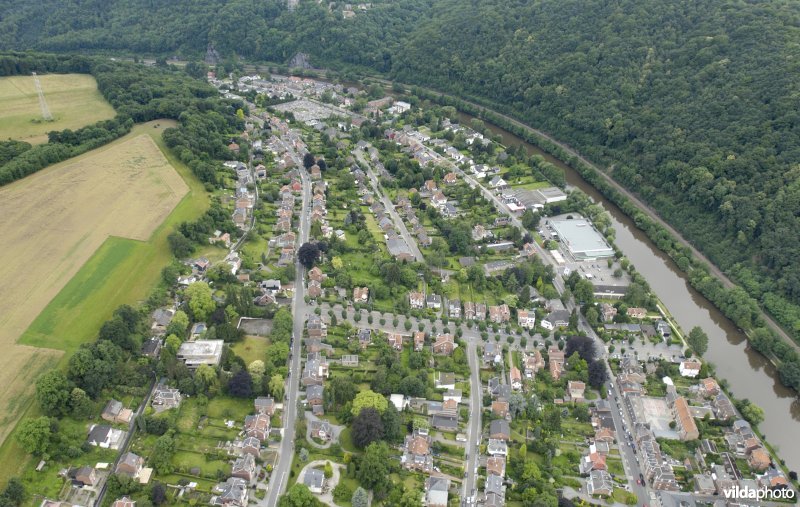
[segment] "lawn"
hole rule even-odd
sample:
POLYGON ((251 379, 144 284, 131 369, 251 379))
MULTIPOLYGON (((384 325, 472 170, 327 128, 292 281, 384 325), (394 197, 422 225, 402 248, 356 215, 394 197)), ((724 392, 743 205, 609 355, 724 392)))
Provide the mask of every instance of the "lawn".
MULTIPOLYGON (((71 232, 76 236, 66 249, 61 238, 70 229, 51 217, 41 217, 44 234, 39 247, 29 244, 28 250, 21 251, 21 246, 4 250, 0 255, 22 255, 22 267, 13 258, 0 264, 0 278, 7 288, 0 297, 0 343, 6 344, 6 352, 0 363, 3 373, 0 378, 7 387, 0 396, 0 437, 4 442, 0 449, 0 485, 27 466, 31 460, 8 435, 12 427, 23 414, 31 417, 39 415, 38 407, 32 405, 33 383, 38 374, 54 364, 64 366, 71 353, 81 344, 94 339, 101 324, 123 303, 134 304, 143 299, 158 282, 161 269, 172 259, 166 238, 176 224, 197 217, 208 207, 209 199, 202 185, 181 162, 168 152, 161 138, 161 132, 176 123, 161 120, 135 126, 133 132, 108 145, 38 173, 0 189, 0 197, 16 187, 33 186, 36 193, 51 185, 30 185, 37 177, 59 181, 65 166, 109 150, 118 155, 108 163, 126 163, 117 147, 144 134, 155 142, 155 146, 141 138, 132 146, 143 149, 157 160, 162 170, 128 188, 158 188, 159 182, 153 178, 160 174, 179 187, 182 179, 183 195, 157 217, 152 216, 149 198, 126 192, 115 197, 143 201, 137 206, 131 206, 120 215, 100 213, 99 219, 87 219, 88 224, 95 223, 102 234, 87 228, 71 232), (135 223, 133 239, 123 239, 121 226, 112 223, 124 217, 135 223), (57 244, 55 248, 46 248, 47 254, 57 251, 60 256, 49 262, 43 257, 41 245, 57 244), (40 255, 42 270, 31 269, 28 257, 40 255), (176 181, 168 169, 170 164, 180 176, 176 181), (59 263, 66 272, 53 276, 59 263), (29 301, 24 307, 15 303, 24 297, 29 301), (150 211, 133 214, 142 206, 148 206, 150 211), (5 304, 15 311, 6 314, 5 304), (47 346, 43 350, 25 345, 47 346), (13 344, 24 330, 19 344, 13 344), (86 246, 93 241, 97 244, 92 248, 86 246), (8 271, 13 264, 17 271, 8 271), (156 156, 159 151, 167 158, 156 156), (36 281, 28 278, 35 273, 36 281), (14 292, 23 290, 23 296, 14 292)), ((79 200, 66 186, 53 190, 58 194, 52 201, 62 203, 56 212, 68 216, 79 200)), ((105 177, 113 173, 107 165, 96 168, 105 177)), ((11 201, 0 198, 0 208, 7 206, 11 201)), ((132 160, 135 164, 144 155, 138 152, 132 160)), ((25 228, 29 237, 36 228, 25 228)))
POLYGON ((223 419, 232 419, 238 423, 242 423, 245 417, 253 413, 254 407, 252 399, 243 399, 217 396, 209 401, 207 414, 210 418, 223 419))
POLYGON ((0 77, 0 139, 11 138, 36 144, 47 141, 47 133, 54 130, 75 129, 103 120, 113 118, 116 112, 99 92, 94 76, 82 74, 52 74, 38 76, 53 121, 43 121, 33 77, 29 76, 0 77))
POLYGON ((232 347, 232 351, 238 356, 242 358, 247 365, 256 360, 264 360, 266 356, 266 351, 270 344, 269 339, 263 337, 253 336, 246 336, 243 340, 237 343, 232 347))
POLYGON ((172 462, 177 468, 185 473, 190 473, 191 468, 200 468, 200 476, 207 477, 216 477, 217 471, 221 471, 228 476, 230 472, 231 465, 225 461, 217 460, 207 460, 205 456, 198 452, 184 451, 182 450, 175 453, 172 462))

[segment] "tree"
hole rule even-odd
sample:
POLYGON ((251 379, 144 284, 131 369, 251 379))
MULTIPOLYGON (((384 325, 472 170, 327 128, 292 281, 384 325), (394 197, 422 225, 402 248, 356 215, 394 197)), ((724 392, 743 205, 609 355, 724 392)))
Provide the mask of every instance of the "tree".
POLYGON ((743 418, 751 424, 751 425, 756 426, 764 420, 764 411, 759 407, 747 399, 744 399, 735 403, 741 413, 743 418))
POLYGON ((283 377, 279 374, 274 374, 270 379, 268 386, 270 392, 275 399, 280 400, 284 398, 285 383, 283 377))
POLYGON ((189 325, 189 319, 186 313, 181 310, 177 310, 165 331, 167 335, 175 335, 182 338, 184 338, 189 325))
POLYGON ((15 507, 20 505, 26 500, 26 492, 22 482, 18 477, 13 477, 8 480, 8 483, 0 495, 0 506, 4 507, 13 506, 15 507))
POLYGON ((278 342, 270 345, 266 351, 266 358, 269 363, 276 367, 285 366, 287 362, 290 352, 289 345, 285 342, 278 342))
POLYGON ((595 388, 599 389, 608 379, 608 374, 606 365, 604 360, 601 359, 590 362, 588 368, 588 383, 595 388))
POLYGON ((577 352, 581 358, 588 363, 594 360, 596 354, 594 341, 590 338, 585 336, 570 336, 567 340, 566 345, 564 349, 565 353, 565 357, 570 357, 573 353, 577 352))
POLYGON ((94 408, 94 405, 84 390, 74 386, 70 394, 69 404, 71 413, 73 417, 80 419, 88 417, 92 412, 94 408))
POLYGON ((153 504, 157 506, 165 503, 167 499, 166 494, 166 490, 163 484, 158 482, 153 485, 151 492, 151 500, 153 504))
POLYGON ((218 393, 219 383, 217 373, 210 365, 203 364, 195 371, 194 380, 196 393, 205 394, 212 396, 218 393))
POLYGON ((331 399, 335 405, 340 406, 354 399, 358 391, 357 387, 349 377, 339 376, 332 379, 327 390, 331 399))
POLYGON ((368 489, 372 489, 377 493, 381 493, 385 491, 389 483, 390 459, 389 448, 385 442, 376 441, 370 444, 366 449, 359 463, 356 476, 361 485, 368 489))
POLYGON ((165 344, 165 349, 174 356, 176 355, 179 348, 182 342, 182 341, 177 335, 172 334, 166 337, 165 344))
POLYGON ((216 304, 212 298, 212 290, 206 282, 194 282, 185 289, 184 294, 195 321, 205 321, 216 308, 216 304))
POLYGON ((298 261, 307 269, 311 269, 319 257, 320 250, 317 243, 306 242, 298 249, 298 261))
POLYGON ((316 164, 316 160, 314 156, 314 155, 309 152, 304 155, 303 160, 303 165, 307 171, 309 169, 316 164))
POLYGON ((175 452, 175 444, 170 432, 159 437, 156 441, 148 463, 160 474, 165 475, 169 474, 173 471, 172 458, 175 452))
POLYGON ((38 378, 36 382, 36 397, 43 412, 49 416, 59 416, 65 414, 69 408, 69 402, 71 390, 71 385, 64 373, 59 370, 52 370, 45 373, 38 378))
POLYGON ((358 487, 353 494, 351 501, 352 507, 368 507, 368 500, 369 500, 367 491, 361 487, 358 487))
POLYGON ((692 328, 687 337, 687 343, 698 356, 702 356, 707 351, 709 338, 705 332, 698 325, 692 328))
POLYGON ((235 374, 230 380, 228 384, 228 391, 230 395, 242 398, 247 398, 252 396, 253 386, 252 378, 246 369, 242 369, 235 374))
POLYGON ((369 407, 361 409, 359 414, 354 417, 352 424, 352 438, 355 445, 360 448, 365 448, 373 442, 382 439, 384 435, 384 428, 380 413, 374 408, 369 407))
POLYGON ((386 397, 381 394, 373 392, 372 390, 366 390, 358 393, 353 400, 352 409, 353 416, 357 416, 363 408, 374 408, 377 412, 382 413, 386 410, 388 403, 386 397))
POLYGON ((383 425, 384 439, 391 443, 397 443, 401 442, 405 433, 400 414, 392 403, 389 403, 381 418, 383 425))
POLYGON ((173 255, 179 259, 188 257, 194 252, 194 245, 191 240, 178 231, 175 231, 168 235, 168 242, 173 255))
POLYGON ((265 371, 265 366, 264 361, 260 360, 253 360, 248 367, 248 371, 252 376, 256 376, 260 377, 264 375, 265 371))
POLYGON ((16 438, 25 451, 36 456, 42 456, 48 449, 52 432, 50 418, 43 416, 34 419, 28 418, 19 423, 16 435, 16 438))
POLYGON ((287 491, 280 499, 278 503, 278 507, 315 507, 322 504, 311 492, 306 485, 297 483, 287 490, 287 491))
POLYGON ((324 475, 326 479, 330 479, 333 475, 333 467, 330 461, 326 461, 323 470, 324 475))

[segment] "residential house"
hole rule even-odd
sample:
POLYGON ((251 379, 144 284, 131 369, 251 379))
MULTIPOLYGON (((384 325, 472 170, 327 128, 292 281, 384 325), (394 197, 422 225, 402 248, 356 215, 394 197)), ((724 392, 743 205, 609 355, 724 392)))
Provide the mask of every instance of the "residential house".
POLYGON ((224 344, 224 340, 197 340, 193 341, 187 341, 182 343, 179 348, 176 357, 180 360, 184 362, 189 369, 195 369, 201 365, 208 365, 214 367, 218 365, 221 359, 224 344))
POLYGON ((136 454, 128 452, 121 456, 114 473, 127 475, 129 477, 134 479, 138 478, 144 466, 144 459, 136 454))
POLYGON ((471 320, 475 319, 475 303, 471 302, 465 302, 464 305, 464 318, 467 320, 471 320))
POLYGON ((427 308, 431 308, 432 309, 437 310, 441 309, 441 296, 435 294, 431 294, 426 297, 426 304, 427 308))
POLYGON ((353 301, 356 303, 365 303, 368 301, 369 293, 369 288, 365 287, 354 287, 353 292, 353 301))
POLYGON ((457 319, 461 318, 461 303, 459 299, 450 299, 448 302, 448 313, 449 317, 457 319))
POLYGON ((491 405, 491 409, 493 414, 498 417, 503 418, 507 418, 509 415, 509 403, 504 400, 494 400, 491 405))
POLYGON ((520 390, 522 387, 522 378, 520 370, 516 366, 512 366, 510 369, 509 379, 510 377, 510 384, 513 390, 520 390))
POLYGON ((517 310, 518 320, 518 325, 524 328, 529 329, 533 329, 535 326, 535 312, 532 310, 517 310))
POLYGON ((505 440, 500 439, 496 439, 490 438, 487 443, 487 454, 494 457, 498 456, 502 456, 506 457, 508 454, 508 448, 505 440))
POLYGON ((548 351, 549 361, 549 368, 551 376, 554 380, 558 380, 563 372, 563 368, 565 360, 565 356, 563 351, 559 350, 557 346, 551 346, 548 351))
POLYGON ((489 185, 491 188, 499 191, 504 190, 508 188, 508 184, 501 176, 496 176, 490 181, 489 185))
POLYGON ((158 333, 163 333, 171 321, 175 313, 175 310, 171 308, 160 308, 155 310, 152 317, 152 321, 151 330, 158 333))
MULTIPOLYGON (((111 505, 111 507, 135 507, 136 501, 133 500, 126 496, 116 499, 111 505)), ((59 501, 58 505, 49 505, 43 502, 42 507, 59 507, 62 505, 59 501)))
POLYGON ((254 456, 252 454, 246 453, 236 459, 232 466, 231 476, 235 478, 239 478, 249 482, 256 476, 256 464, 254 456))
POLYGON ((485 321, 487 311, 485 303, 475 303, 475 314, 474 318, 478 321, 485 321))
POLYGON ((607 470, 606 460, 606 456, 597 452, 597 450, 594 444, 590 444, 588 454, 582 457, 579 466, 580 474, 588 474, 594 470, 607 470))
POLYGON ((312 420, 309 425, 310 433, 312 438, 316 438, 327 442, 333 437, 331 424, 329 422, 322 420, 312 420))
POLYGON ((503 456, 492 456, 487 459, 486 464, 487 475, 495 475, 501 477, 505 477, 506 465, 506 458, 503 456))
POLYGON ((241 478, 235 477, 229 477, 226 482, 218 484, 214 489, 210 504, 215 506, 236 507, 247 507, 249 498, 248 487, 248 482, 241 478))
POLYGON ((455 343, 453 335, 449 334, 438 334, 432 346, 433 353, 438 354, 451 355, 453 351, 457 346, 455 343))
POLYGON ((511 386, 501 383, 501 379, 498 377, 493 377, 488 380, 487 390, 493 399, 497 399, 508 400, 512 391, 511 386))
POLYGON ((647 313, 646 309, 637 307, 631 307, 626 310, 626 315, 630 318, 638 320, 642 320, 646 317, 647 313))
POLYGON ((247 436, 256 438, 261 442, 267 441, 270 430, 270 417, 264 414, 258 414, 256 415, 249 415, 245 417, 244 425, 244 429, 247 436))
POLYGON ((144 356, 152 358, 159 358, 160 352, 162 345, 162 340, 157 337, 151 337, 142 344, 141 353, 144 356))
POLYGON ((681 440, 695 440, 699 438, 699 431, 689 410, 688 402, 682 397, 677 397, 672 404, 672 413, 676 423, 676 430, 681 440))
POLYGON ((409 302, 411 309, 423 309, 425 305, 425 298, 423 293, 413 291, 409 293, 409 302))
POLYGON ((443 396, 443 400, 446 404, 449 401, 455 401, 456 405, 461 403, 463 394, 461 389, 457 389, 451 388, 446 391, 443 396))
POLYGON ((730 399, 726 396, 724 392, 719 392, 713 400, 712 404, 714 408, 716 418, 722 420, 732 419, 738 415, 730 399))
POLYGON ((431 200, 431 204, 436 207, 440 207, 444 206, 447 202, 447 198, 441 191, 437 191, 432 197, 431 200))
POLYGON ((312 406, 321 405, 324 401, 324 389, 322 385, 310 385, 306 390, 306 399, 308 404, 312 406))
POLYGON ((701 380, 700 385, 700 394, 705 397, 710 398, 714 397, 720 393, 720 387, 717 382, 714 378, 709 377, 701 380))
POLYGON ((607 303, 603 303, 601 306, 601 320, 604 322, 613 322, 613 321, 617 314, 617 308, 607 303))
POLYGON ((435 387, 437 389, 455 389, 455 374, 451 372, 440 372, 436 371, 434 379, 435 387))
POLYGON ((442 477, 428 477, 425 482, 425 486, 424 507, 448 507, 448 492, 450 484, 450 480, 442 477))
POLYGON ((489 438, 507 441, 510 439, 510 427, 509 423, 505 420, 501 419, 497 419, 490 422, 489 434, 489 438))
POLYGON ((423 350, 424 346, 425 337, 425 333, 420 331, 421 332, 415 332, 413 336, 414 350, 418 352, 423 350))
POLYGON ((122 403, 111 398, 106 405, 101 415, 102 419, 114 423, 126 424, 129 423, 132 417, 132 411, 124 407, 122 403))
POLYGON ((271 397, 262 397, 255 398, 254 403, 255 414, 263 414, 271 417, 274 413, 275 409, 275 400, 271 397))
POLYGON ((565 310, 555 310, 549 314, 542 320, 541 324, 542 328, 546 329, 551 330, 562 327, 566 327, 569 325, 570 313, 565 310))
POLYGON ((67 475, 71 480, 74 487, 75 486, 90 488, 94 488, 99 483, 100 479, 94 467, 84 466, 77 468, 69 468, 67 475))
POLYGON ((578 381, 569 381, 567 388, 568 397, 571 401, 576 402, 581 402, 585 401, 584 395, 585 389, 585 383, 578 381))
POLYGON ((431 427, 441 430, 448 431, 458 431, 458 415, 434 414, 431 420, 431 427))
POLYGON ((507 304, 503 304, 496 306, 490 306, 489 311, 490 321, 494 323, 504 323, 510 321, 510 310, 507 304))
POLYGON ((436 180, 428 179, 430 180, 426 180, 423 186, 423 190, 431 193, 432 194, 438 191, 438 187, 435 181, 436 180))
POLYGON ((321 316, 313 314, 311 314, 308 319, 306 326, 307 331, 309 338, 318 338, 322 339, 327 337, 327 326, 321 316))
POLYGON ((403 344, 403 335, 396 333, 386 333, 387 340, 390 345, 393 349, 398 350, 402 350, 403 344))
POLYGON ((493 366, 502 362, 502 350, 499 344, 494 342, 489 341, 489 342, 484 343, 483 348, 482 360, 485 366, 493 366))
POLYGON ((595 431, 594 439, 595 443, 602 442, 609 444, 613 444, 615 439, 614 434, 614 430, 610 428, 606 427, 601 427, 595 431))
POLYGON ((321 283, 315 280, 310 280, 308 284, 308 288, 307 292, 309 297, 314 298, 319 298, 322 294, 322 288, 321 283))
POLYGON ((485 495, 484 506, 491 507, 505 505, 505 486, 503 483, 503 478, 497 475, 489 474, 486 479, 485 483, 484 492, 485 495))
POLYGON ((416 470, 427 473, 431 472, 433 468, 433 462, 430 450, 431 440, 426 431, 422 434, 419 430, 415 430, 414 434, 406 436, 404 444, 404 453, 401 459, 401 462, 404 468, 416 470))
POLYGON ((523 359, 523 365, 526 378, 534 378, 537 371, 544 367, 545 363, 541 353, 538 349, 530 353, 525 355, 523 359))
POLYGON ((536 249, 534 244, 532 243, 526 243, 523 245, 522 254, 523 256, 528 258, 532 257, 536 255, 536 249))
POLYGON ((249 454, 256 458, 260 458, 261 442, 257 438, 253 437, 246 437, 243 441, 241 447, 241 454, 249 454))
POLYGON ((620 367, 622 374, 626 375, 629 380, 639 383, 644 383, 646 380, 646 376, 640 362, 637 360, 635 355, 629 352, 624 355, 620 363, 620 367))
POLYGON ((325 276, 319 267, 316 266, 309 270, 308 275, 309 280, 313 280, 318 282, 322 282, 325 276))
POLYGON ((157 407, 157 411, 161 411, 179 407, 182 400, 182 396, 179 390, 167 387, 162 384, 159 384, 154 391, 152 399, 152 406, 157 407))
POLYGON ((587 481, 587 492, 593 496, 601 496, 608 497, 613 493, 614 483, 609 473, 605 470, 593 470, 589 473, 589 477, 587 481))
POLYGON ((681 376, 686 377, 693 378, 697 376, 700 372, 702 365, 699 360, 693 359, 688 359, 681 362, 679 366, 679 369, 681 376))
POLYGON ((443 180, 446 185, 453 185, 457 183, 458 178, 456 173, 454 172, 449 172, 451 173, 447 173, 444 177, 443 180))
POLYGON ((371 330, 367 328, 363 328, 358 330, 357 334, 360 345, 362 349, 366 347, 371 344, 371 330))
POLYGON ((762 447, 760 446, 750 451, 747 456, 747 462, 751 469, 758 471, 763 471, 769 467, 771 463, 771 459, 769 453, 762 447))
POLYGON ((92 425, 89 430, 87 441, 90 445, 108 449, 118 449, 124 439, 126 432, 121 430, 115 429, 106 425, 92 425))
POLYGON ((319 385, 321 386, 325 379, 328 379, 329 371, 327 360, 325 357, 317 353, 308 353, 304 369, 302 373, 301 382, 304 386, 319 385))

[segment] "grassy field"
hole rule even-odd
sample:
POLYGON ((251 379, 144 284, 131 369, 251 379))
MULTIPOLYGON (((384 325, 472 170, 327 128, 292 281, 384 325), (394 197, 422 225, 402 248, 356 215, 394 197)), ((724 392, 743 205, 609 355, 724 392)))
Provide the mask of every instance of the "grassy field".
POLYGON ((191 171, 166 151, 160 133, 174 122, 159 121, 136 126, 130 134, 104 147, 40 172, 0 189, 0 208, 16 214, 5 197, 6 192, 32 191, 36 200, 51 184, 46 180, 32 185, 36 178, 62 181, 72 165, 88 159, 104 161, 96 167, 97 174, 87 174, 73 182, 62 182, 46 206, 59 203, 50 222, 35 224, 37 210, 33 206, 28 216, 4 222, 0 230, 16 223, 30 223, 22 237, 18 231, 4 231, 16 240, 6 243, 12 247, 1 251, 0 276, 7 288, 16 287, 18 292, 10 299, 11 290, 0 293, 0 342, 6 346, 6 353, 0 363, 4 368, 0 380, 7 380, 0 401, 0 440, 6 439, 0 447, 0 485, 24 468, 29 461, 13 439, 6 438, 21 415, 36 416, 39 410, 32 402, 32 382, 40 372, 56 363, 60 355, 62 366, 75 347, 94 338, 100 326, 120 304, 141 301, 158 281, 161 269, 172 258, 166 239, 175 224, 197 217, 209 206, 208 196, 201 183, 193 177, 191 171), (112 200, 96 219, 75 217, 71 244, 62 239, 71 230, 64 218, 73 213, 73 202, 106 202, 92 195, 76 196, 80 189, 105 188, 110 178, 125 186, 124 192, 111 186, 112 200), (119 209, 123 199, 144 201, 150 209, 141 211, 142 203, 128 203, 129 209, 138 210, 138 215, 119 209), (130 182, 137 164, 151 176, 130 182), (28 252, 19 252, 25 242, 30 242, 37 238, 40 244, 27 247, 28 252), (133 193, 136 188, 153 192, 150 196, 133 193), (125 232, 123 219, 136 224, 125 232), (22 257, 22 264, 11 258, 11 251, 22 257), (167 195, 164 184, 170 184, 174 190, 167 195), (48 228, 43 239, 38 226, 48 228), (133 147, 137 149, 127 157, 121 156, 133 147), (17 272, 6 269, 16 262, 17 272), (27 262, 29 258, 38 260, 35 265, 27 262), (14 304, 25 299, 25 306, 14 304), (154 208, 162 210, 156 217, 154 208), (53 230, 59 222, 62 229, 53 230))
POLYGON ((264 361, 266 356, 266 351, 270 343, 268 339, 264 337, 252 336, 246 336, 242 341, 233 345, 232 349, 235 354, 242 358, 247 365, 256 360, 260 360, 264 361))
POLYGON ((38 76, 53 120, 49 122, 41 121, 41 111, 32 76, 17 76, 0 78, 0 139, 15 139, 35 144, 47 141, 47 132, 55 130, 74 129, 103 120, 113 118, 115 113, 111 105, 105 100, 97 89, 96 81, 91 75, 79 74, 54 74, 38 76))

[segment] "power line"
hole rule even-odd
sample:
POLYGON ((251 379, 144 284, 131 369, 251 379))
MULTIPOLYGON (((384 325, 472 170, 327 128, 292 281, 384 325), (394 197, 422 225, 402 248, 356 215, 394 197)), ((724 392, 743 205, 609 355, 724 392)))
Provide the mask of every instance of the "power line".
POLYGON ((46 102, 42 88, 39 80, 37 75, 34 71, 32 74, 34 81, 36 90, 38 94, 38 98, 40 107, 41 108, 42 116, 45 121, 52 121, 53 119, 46 102))

